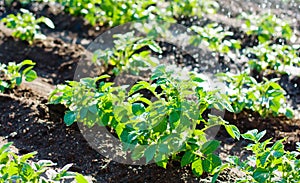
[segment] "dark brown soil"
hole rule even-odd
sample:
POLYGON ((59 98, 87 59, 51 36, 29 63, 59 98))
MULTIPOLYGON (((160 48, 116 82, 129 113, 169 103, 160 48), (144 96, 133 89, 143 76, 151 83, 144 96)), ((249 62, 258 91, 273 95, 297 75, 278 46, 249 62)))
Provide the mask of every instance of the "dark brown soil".
MULTIPOLYGON (((210 182, 211 176, 197 178, 190 172, 190 167, 180 168, 179 162, 171 162, 165 170, 153 164, 145 166, 136 166, 126 165, 111 161, 101 155, 89 146, 76 124, 67 128, 63 122, 64 107, 48 105, 48 91, 52 90, 56 84, 63 83, 67 80, 73 80, 75 71, 79 60, 86 55, 85 47, 100 33, 108 28, 104 26, 91 27, 82 18, 70 16, 48 4, 44 4, 38 7, 35 3, 27 7, 38 15, 43 15, 51 18, 57 27, 54 31, 42 26, 42 31, 48 36, 46 40, 39 41, 30 46, 25 42, 16 40, 9 36, 9 31, 0 24, 0 63, 6 63, 11 61, 20 62, 25 59, 30 59, 37 63, 35 69, 40 77, 36 84, 25 83, 19 88, 0 95, 0 141, 12 141, 21 155, 33 151, 38 151, 37 159, 49 159, 58 163, 59 168, 68 163, 73 163, 71 170, 80 172, 84 174, 93 176, 97 182, 210 182)), ((226 113, 225 119, 239 128, 242 133, 252 129, 267 130, 266 138, 273 138, 273 141, 286 137, 285 145, 287 150, 295 150, 295 142, 300 141, 300 119, 290 120, 284 117, 268 118, 264 119, 252 112, 247 111, 237 115, 226 113)), ((232 9, 231 17, 235 17, 240 5, 239 1, 229 1, 219 1, 224 11, 213 17, 205 17, 189 24, 205 24, 217 20, 235 33, 236 38, 241 40, 244 48, 257 44, 255 37, 247 37, 231 19, 225 16, 232 9)), ((290 96, 288 101, 298 112, 300 104, 299 77, 291 76, 281 76, 280 83, 287 91, 290 96)), ((242 148, 246 145, 245 141, 233 141, 226 133, 222 127, 217 138, 223 143, 219 153, 242 155, 242 148)), ((217 55, 215 59, 221 64, 224 70, 232 68, 237 70, 243 68, 241 63, 230 59, 225 56, 217 55)), ((11 8, 5 8, 0 0, 0 18, 11 12, 17 12, 21 5, 17 3, 11 8)), ((220 175, 219 182, 234 182, 236 175, 228 170, 220 175)), ((259 7, 253 2, 248 1, 240 6, 245 11, 249 4, 259 11, 259 7)), ((290 16, 295 17, 298 11, 295 10, 290 16)))

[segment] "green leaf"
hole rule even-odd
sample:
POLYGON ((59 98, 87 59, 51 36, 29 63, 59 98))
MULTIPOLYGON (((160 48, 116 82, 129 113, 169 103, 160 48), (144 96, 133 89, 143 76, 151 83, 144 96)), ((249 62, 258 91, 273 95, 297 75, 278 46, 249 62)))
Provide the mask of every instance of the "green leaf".
POLYGON ((238 128, 234 125, 225 125, 225 128, 228 133, 232 138, 237 139, 239 140, 240 138, 240 132, 238 128))
POLYGON ((75 122, 76 118, 76 113, 73 111, 67 111, 64 116, 64 121, 67 126, 69 126, 73 124, 75 122))
POLYGON ((261 156, 260 158, 259 156, 259 160, 262 166, 264 167, 266 162, 267 162, 270 155, 270 151, 265 151, 261 156))
POLYGON ((23 164, 20 174, 22 176, 23 176, 28 180, 30 180, 32 177, 34 173, 34 171, 30 165, 26 163, 24 164, 23 164))
POLYGON ((172 111, 170 114, 169 118, 169 122, 172 123, 176 122, 180 119, 180 115, 177 111, 173 110, 172 111))
POLYGON ((258 169, 257 167, 253 173, 253 177, 256 181, 264 183, 262 182, 266 182, 266 179, 267 181, 270 175, 268 171, 269 170, 264 169, 259 167, 258 169))
POLYGON ((271 148, 271 150, 278 151, 284 151, 284 146, 282 142, 284 140, 278 140, 278 142, 277 140, 271 148))
POLYGON ((30 70, 30 71, 26 73, 25 78, 26 81, 30 82, 36 79, 37 78, 37 74, 34 70, 30 70))
POLYGON ((88 111, 93 114, 97 114, 98 113, 98 109, 97 104, 94 104, 88 107, 88 111))
POLYGON ((156 157, 156 164, 161 167, 165 168, 166 169, 168 161, 168 159, 166 158, 160 157, 156 157), (159 160, 161 161, 157 161, 158 160, 159 160), (163 159, 161 160, 159 159, 163 159))
POLYGON ((132 111, 134 115, 138 116, 144 113, 145 112, 145 108, 143 104, 144 103, 136 103, 132 104, 132 111))
POLYGON ((119 121, 125 123, 129 121, 129 119, 128 112, 124 106, 114 106, 114 115, 117 121, 119 121))
POLYGON ((106 124, 107 126, 110 119, 110 114, 109 113, 105 113, 101 118, 102 125, 106 126, 106 124))
POLYGON ((164 144, 160 144, 159 147, 159 152, 164 153, 166 153, 166 155, 169 151, 168 145, 164 144))
POLYGON ((38 152, 32 152, 27 154, 26 154, 22 156, 21 155, 20 162, 25 162, 29 159, 34 157, 37 153, 38 152))
POLYGON ((156 152, 156 145, 149 145, 151 146, 147 147, 147 149, 146 149, 144 154, 145 154, 146 159, 146 163, 149 163, 153 158, 156 152))
POLYGON ((290 119, 292 119, 294 117, 294 113, 292 109, 288 108, 287 108, 285 112, 285 116, 289 118, 290 119))
POLYGON ((270 37, 266 34, 262 34, 258 36, 258 39, 260 43, 264 43, 270 39, 270 37))
POLYGON ((160 122, 155 126, 154 125, 153 131, 156 132, 163 133, 167 128, 167 121, 168 120, 164 119, 160 122))
POLYGON ((133 160, 137 160, 141 158, 143 156, 145 149, 145 147, 141 145, 139 145, 135 147, 133 151, 131 156, 133 160))
POLYGON ((192 165, 192 169, 193 173, 197 176, 201 176, 203 174, 203 170, 202 161, 199 157, 199 159, 193 162, 192 165))
POLYGON ((86 118, 86 116, 88 113, 88 108, 84 107, 82 108, 81 108, 79 113, 80 115, 80 119, 82 119, 86 118))
POLYGON ((219 175, 219 173, 218 173, 214 174, 214 175, 212 179, 211 183, 215 183, 216 182, 219 175))
POLYGON ((213 172, 215 168, 219 167, 222 163, 220 158, 217 155, 213 154, 209 154, 202 162, 203 169, 204 171, 209 173, 213 172))
POLYGON ((196 157, 194 153, 191 151, 186 151, 181 160, 181 167, 183 167, 189 164, 194 161, 195 157, 196 157))
POLYGON ((162 50, 159 45, 155 42, 151 40, 150 44, 148 44, 149 48, 153 51, 157 53, 162 53, 162 50))
POLYGON ((212 153, 219 147, 220 143, 219 141, 215 140, 210 140, 212 141, 205 142, 202 146, 201 150, 200 150, 203 154, 207 155, 212 153))
POLYGON ((21 66, 28 65, 32 65, 32 66, 36 64, 36 63, 31 60, 24 60, 21 62, 21 66))
POLYGON ((204 82, 205 80, 199 77, 194 76, 192 79, 194 81, 200 83, 204 82))
POLYGON ((256 129, 252 130, 251 130, 241 135, 244 139, 250 140, 256 142, 257 142, 266 134, 266 130, 263 131, 258 133, 258 130, 256 129))
POLYGON ((76 173, 75 179, 77 183, 89 183, 86 179, 82 174, 76 173))
POLYGON ((5 144, 0 148, 0 154, 1 154, 9 148, 9 145, 10 147, 13 143, 14 142, 10 142, 5 144))
POLYGON ((22 77, 16 77, 16 84, 19 86, 22 82, 22 77))
POLYGON ((283 140, 279 140, 275 142, 275 143, 271 148, 272 151, 271 152, 274 157, 279 158, 283 156, 285 154, 284 147, 283 143, 282 143, 284 139, 283 140))
POLYGON ((147 82, 145 81, 141 81, 139 82, 133 86, 132 87, 129 92, 129 95, 131 95, 136 92, 142 89, 149 88, 150 86, 151 85, 147 82))
POLYGON ((55 27, 54 23, 48 18, 47 17, 43 17, 43 21, 49 28, 54 29, 55 27))

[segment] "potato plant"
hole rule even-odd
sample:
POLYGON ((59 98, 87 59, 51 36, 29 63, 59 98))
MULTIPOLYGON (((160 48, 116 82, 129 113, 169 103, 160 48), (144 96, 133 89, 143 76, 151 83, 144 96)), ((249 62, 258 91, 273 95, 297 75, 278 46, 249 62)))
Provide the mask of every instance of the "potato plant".
POLYGON ((249 60, 249 64, 250 68, 255 70, 259 72, 263 72, 267 70, 267 69, 277 71, 282 73, 286 72, 285 66, 293 66, 300 67, 300 56, 299 58, 297 49, 300 47, 296 45, 295 46, 285 45, 273 44, 269 44, 267 41, 266 43, 258 45, 258 46, 252 48, 248 48, 245 52, 245 54, 250 54, 256 57, 249 60))
POLYGON ((229 73, 221 73, 217 74, 220 79, 225 82, 227 86, 226 93, 228 96, 233 107, 235 113, 239 113, 245 109, 249 109, 253 111, 257 112, 263 117, 268 117, 269 115, 278 116, 279 114, 283 114, 290 118, 294 117, 293 116, 293 111, 285 106, 286 97, 284 96, 285 92, 280 85, 276 83, 276 79, 268 80, 265 77, 263 82, 259 83, 254 78, 250 76, 246 73, 243 73, 236 75, 229 73))
POLYGON ((50 103, 55 104, 61 103, 66 105, 70 109, 65 113, 64 120, 67 125, 71 125, 75 122, 81 122, 90 127, 95 125, 108 126, 113 129, 123 144, 125 149, 129 149, 132 153, 132 160, 138 160, 144 156, 147 163, 153 161, 165 168, 170 158, 174 160, 180 161, 182 167, 190 164, 194 173, 199 176, 206 172, 212 174, 217 177, 219 172, 225 168, 220 159, 214 152, 218 147, 221 142, 214 140, 209 140, 206 138, 205 131, 210 128, 217 125, 224 125, 229 134, 234 138, 239 138, 239 131, 234 125, 230 125, 220 117, 212 115, 207 119, 203 118, 202 113, 206 110, 214 108, 220 110, 225 109, 233 111, 227 100, 224 100, 224 96, 218 95, 218 91, 206 91, 200 84, 205 81, 195 74, 190 73, 190 80, 181 79, 171 74, 174 71, 168 71, 165 66, 161 65, 156 68, 151 77, 151 82, 140 81, 127 90, 120 86, 113 86, 114 83, 102 81, 109 75, 101 76, 97 78, 84 78, 79 81, 71 81, 66 85, 59 85, 50 97, 50 103), (140 90, 149 90, 154 98, 148 98, 140 93, 140 90), (198 128, 199 123, 203 125, 203 128, 198 128), (192 94, 196 98, 190 98, 192 94))
POLYGON ((136 36, 134 31, 123 34, 117 34, 113 35, 114 41, 114 48, 108 48, 104 50, 101 49, 94 51, 93 62, 100 66, 103 66, 106 72, 109 72, 109 68, 113 67, 112 71, 116 76, 122 71, 126 70, 133 74, 138 74, 139 70, 146 68, 153 67, 158 65, 158 61, 153 57, 150 56, 151 52, 150 50, 157 53, 163 53, 160 47, 153 39, 144 37, 136 36), (144 48, 149 48, 145 50, 141 50, 144 48))
POLYGON ((16 14, 18 15, 10 14, 1 20, 6 26, 7 27, 13 30, 12 35, 14 37, 19 39, 24 40, 31 44, 33 43, 35 39, 44 39, 45 35, 41 33, 39 24, 42 23, 46 24, 49 27, 53 29, 54 28, 54 24, 53 23, 50 19, 45 17, 41 17, 37 19, 35 17, 32 13, 25 9, 20 9, 21 13, 16 14))
POLYGON ((78 173, 72 172, 67 170, 73 165, 71 164, 66 165, 57 171, 52 168, 56 164, 49 160, 40 160, 36 162, 28 160, 32 158, 38 153, 36 152, 32 152, 21 156, 16 154, 9 149, 12 143, 8 143, 0 147, 0 182, 3 183, 11 182, 18 183, 24 182, 41 183, 47 183, 64 182, 67 180, 76 180, 77 183, 86 183, 88 182, 84 176, 78 173))
POLYGON ((240 42, 237 40, 229 39, 231 40, 225 40, 225 37, 234 35, 233 34, 233 33, 229 31, 225 31, 222 26, 221 26, 216 23, 211 23, 203 27, 197 26, 192 26, 190 29, 200 35, 192 36, 190 41, 192 45, 198 45, 201 43, 207 45, 210 50, 222 53, 227 53, 231 50, 239 50, 241 47, 240 42))
POLYGON ((285 182, 294 183, 299 182, 300 172, 300 161, 299 159, 300 151, 299 143, 298 146, 298 150, 290 152, 291 151, 285 151, 284 148, 283 141, 286 139, 279 140, 274 143, 271 143, 271 139, 267 139, 266 141, 260 142, 261 138, 265 135, 266 131, 259 132, 255 129, 247 132, 241 135, 244 139, 252 141, 247 145, 246 149, 251 151, 252 155, 246 158, 248 159, 243 161, 238 157, 234 156, 229 157, 228 160, 232 167, 236 167, 246 175, 242 178, 241 178, 236 182, 244 182, 246 183, 250 182, 267 183, 271 183, 275 182, 278 183, 285 182))
POLYGON ((2 64, 0 62, 0 92, 4 92, 7 89, 12 89, 17 86, 21 84, 23 79, 24 79, 29 82, 33 81, 37 78, 37 74, 36 73, 33 69, 35 63, 30 60, 25 60, 18 64, 14 62, 9 62, 8 65, 2 64))
POLYGON ((171 12, 171 14, 175 17, 185 16, 187 17, 196 16, 201 17, 206 13, 216 13, 219 7, 219 5, 216 1, 212 0, 174 0, 172 1, 165 1, 165 3, 169 3, 167 9, 167 11, 171 12))
POLYGON ((272 14, 254 15, 250 15, 242 12, 241 16, 244 21, 245 21, 244 28, 246 29, 246 33, 249 35, 257 35, 258 37, 259 43, 264 43, 271 40, 274 37, 279 37, 283 38, 287 40, 291 40, 292 37, 293 39, 293 31, 289 24, 285 21, 272 14))

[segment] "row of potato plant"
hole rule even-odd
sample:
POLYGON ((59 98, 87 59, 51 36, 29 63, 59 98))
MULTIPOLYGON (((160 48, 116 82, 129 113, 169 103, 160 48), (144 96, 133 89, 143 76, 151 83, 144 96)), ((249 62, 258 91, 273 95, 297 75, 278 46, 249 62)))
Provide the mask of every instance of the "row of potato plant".
MULTIPOLYGON (((250 56, 248 64, 250 68, 259 71, 257 72, 278 71, 282 73, 286 72, 286 67, 291 66, 300 67, 299 50, 299 45, 294 45, 270 44, 273 37, 281 37, 287 40, 291 39, 294 33, 288 23, 284 22, 273 14, 267 14, 253 18, 254 15, 249 15, 243 14, 242 17, 244 17, 247 29, 246 33, 252 35, 257 35, 260 43, 258 46, 241 50, 242 54, 250 56)), ((190 41, 192 45, 206 44, 211 51, 223 53, 229 53, 232 49, 235 53, 242 48, 239 40, 229 39, 231 40, 224 39, 227 37, 233 36, 233 32, 226 31, 219 25, 215 23, 212 23, 202 27, 198 26, 193 26, 189 29, 199 34, 192 37, 190 41)), ((44 23, 51 28, 55 28, 53 22, 49 19, 45 17, 35 18, 34 15, 27 10, 21 9, 21 12, 16 15, 11 14, 1 20, 9 28, 13 29, 12 36, 27 41, 31 44, 37 39, 46 38, 40 31, 39 23, 44 23)), ((159 52, 150 41, 143 40, 145 45, 148 44, 154 49, 153 51, 159 52)), ((133 37, 127 36, 127 38, 124 37, 123 43, 129 43, 133 37)), ((133 64, 144 64, 135 60, 133 64)), ((139 55, 145 58, 148 55, 139 55)), ((78 10, 83 7, 78 6, 78 10)), ((138 18, 136 20, 142 20, 144 19, 138 18)), ((115 73, 120 68, 116 68, 115 73)), ((108 52, 103 53, 108 55, 108 52)), ((124 23, 128 21, 121 21, 124 23)), ((76 3, 72 1, 71 3, 76 3)))
MULTIPOLYGON (((217 95, 216 91, 206 91, 200 85, 204 80, 191 73, 191 80, 178 80, 165 70, 165 66, 159 66, 154 72, 151 78, 153 82, 141 81, 131 87, 128 91, 121 87, 114 87, 112 82, 98 81, 110 76, 103 76, 96 78, 84 78, 79 82, 75 81, 71 81, 66 85, 59 85, 50 98, 50 102, 54 104, 63 103, 70 109, 65 114, 64 120, 67 125, 71 125, 75 122, 82 122, 89 126, 98 125, 111 127, 122 142, 126 145, 125 149, 129 148, 132 152, 132 159, 137 160, 144 157, 147 163, 153 160, 159 165, 166 168, 167 163, 170 159, 180 161, 182 167, 191 164, 192 171, 199 176, 206 172, 214 175, 213 182, 222 170, 231 166, 238 167, 242 171, 247 174, 247 178, 239 180, 242 182, 271 182, 275 180, 279 177, 283 180, 296 180, 299 167, 298 153, 284 151, 282 143, 283 139, 277 142, 270 148, 267 147, 271 140, 264 141, 261 146, 259 142, 263 135, 256 130, 248 132, 242 135, 243 138, 254 141, 254 144, 248 146, 247 149, 253 151, 254 155, 248 158, 250 162, 255 158, 265 162, 256 166, 248 164, 248 161, 244 162, 239 162, 237 157, 229 157, 229 163, 222 163, 219 157, 213 153, 221 143, 215 140, 207 140, 205 130, 217 125, 224 125, 228 133, 234 138, 239 139, 240 135, 238 128, 230 124, 219 117, 210 115, 208 119, 204 119, 202 115, 205 110, 215 108, 220 110, 225 109, 232 112, 239 109, 233 105, 233 110, 228 101, 224 100, 226 97, 217 95), (144 89, 149 90, 157 100, 154 102, 137 92, 144 89), (191 93, 194 89, 197 96, 197 100, 184 100, 185 93, 191 93), (291 171, 285 171, 284 166, 290 167, 291 171), (204 128, 197 128, 198 124, 203 124, 204 128), (282 176, 276 173, 278 170, 283 172, 282 176), (157 88, 164 89, 159 94, 157 88)), ((263 115, 268 115, 271 110, 274 110, 271 114, 277 111, 279 106, 275 104, 271 108, 267 108, 266 105, 261 105, 261 110, 266 111, 263 115)), ((282 95, 282 90, 275 91, 278 94, 282 95)), ((266 85, 276 85, 276 83, 270 82, 266 85)), ((235 104, 239 104, 239 100, 235 104)))
MULTIPOLYGON (((40 2, 50 2, 59 3, 63 7, 64 11, 72 15, 77 16, 82 16, 92 25, 98 24, 103 25, 107 24, 110 26, 115 26, 123 24, 129 22, 134 21, 154 18, 169 21, 173 21, 181 16, 196 16, 201 17, 205 13, 214 13, 219 9, 219 5, 216 1, 212 0, 188 0, 182 1, 176 0, 172 1, 162 0, 140 1, 142 0, 135 1, 129 0, 131 1, 119 0, 118 1, 112 0, 105 0, 100 1, 96 0, 18 0, 23 6, 27 5, 31 3, 40 2)), ((9 0, 5 0, 8 6, 13 2, 9 0)))
POLYGON ((174 17, 178 17, 183 15, 190 16, 197 16, 201 17, 203 13, 212 13, 216 12, 219 6, 217 2, 212 0, 207 1, 201 0, 189 0, 181 1, 177 0, 171 1, 160 0, 142 1, 141 0, 135 1, 129 0, 131 1, 119 0, 121 1, 108 0, 102 1, 88 0, 90 1, 82 0, 51 0, 59 3, 63 6, 65 11, 71 14, 78 16, 78 15, 83 16, 93 25, 98 24, 96 23, 105 24, 107 23, 111 26, 115 26, 123 24, 129 22, 138 20, 139 21, 145 19, 159 19, 169 21, 174 21, 174 17))
MULTIPOLYGON (((84 78, 79 81, 69 81, 67 85, 59 85, 50 96, 50 104, 65 104, 69 110, 65 113, 64 120, 67 125, 71 125, 75 122, 81 122, 90 127, 96 125, 111 127, 119 138, 132 152, 132 159, 137 160, 143 157, 149 162, 153 160, 159 165, 165 167, 170 158, 180 161, 182 166, 190 164, 195 175, 201 175, 205 172, 213 174, 215 180, 222 169, 227 168, 229 164, 222 164, 219 157, 213 153, 219 145, 218 141, 206 139, 205 130, 217 125, 224 125, 228 133, 234 138, 238 139, 240 135, 237 127, 229 124, 220 117, 209 115, 209 119, 204 119, 202 115, 204 111, 214 108, 220 110, 226 109, 227 111, 239 113, 245 108, 249 108, 260 113, 264 117, 283 113, 292 118, 292 111, 281 107, 285 99, 283 90, 276 82, 267 80, 262 83, 257 83, 255 79, 245 74, 233 77, 225 74, 220 74, 220 78, 227 82, 229 89, 235 90, 229 97, 221 94, 217 91, 206 91, 202 84, 205 80, 191 72, 187 81, 171 74, 174 71, 168 71, 164 65, 160 65, 153 71, 150 81, 141 81, 126 89, 120 86, 114 86, 114 82, 105 82, 109 75, 105 75, 95 78, 84 78), (143 95, 139 91, 147 89, 155 100, 143 95), (193 100, 184 98, 191 94, 195 94, 193 100), (198 124, 203 124, 204 128, 198 129, 198 124)), ((115 49, 108 49, 94 59, 114 66, 119 69, 117 74, 124 70, 128 70, 131 57, 124 57, 127 59, 115 61, 125 45, 120 43, 115 49), (122 49, 117 48, 119 45, 122 49)), ((140 48, 144 46, 145 39, 148 43, 150 39, 137 38, 132 41, 127 48, 128 55, 132 56, 140 48)), ((133 33, 117 36, 120 40, 116 39, 114 43, 128 42, 133 33)), ((150 41, 153 46, 152 50, 161 51, 154 42, 150 41)), ((150 57, 148 51, 145 57, 150 57)))

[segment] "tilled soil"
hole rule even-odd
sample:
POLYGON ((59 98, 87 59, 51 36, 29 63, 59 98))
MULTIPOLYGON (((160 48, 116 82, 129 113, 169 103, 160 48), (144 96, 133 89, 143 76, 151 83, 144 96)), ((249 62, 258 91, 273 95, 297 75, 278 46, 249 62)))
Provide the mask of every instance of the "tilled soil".
MULTIPOLYGON (((71 170, 80 172, 84 174, 93 176, 97 182, 210 182, 211 176, 205 175, 197 179, 192 173, 189 167, 180 168, 179 162, 171 162, 165 170, 153 164, 142 166, 135 166, 122 164, 109 160, 90 147, 76 124, 66 128, 63 122, 64 107, 47 105, 49 92, 58 84, 63 83, 67 80, 73 80, 78 61, 87 54, 86 48, 96 36, 109 28, 102 26, 91 27, 81 18, 67 15, 53 5, 49 4, 38 5, 34 4, 27 7, 38 14, 50 17, 56 25, 55 31, 42 26, 42 31, 47 35, 47 39, 28 46, 26 42, 18 41, 9 36, 9 31, 0 24, 0 63, 7 63, 11 61, 20 62, 25 59, 30 59, 37 63, 35 69, 40 77, 33 84, 25 83, 19 88, 0 95, 0 141, 12 141, 20 154, 27 153, 33 151, 38 151, 37 159, 49 159, 58 163, 58 168, 69 163, 73 163, 71 170)), ((295 142, 300 141, 300 119, 288 119, 284 117, 270 118, 263 119, 253 112, 246 111, 237 115, 226 113, 225 119, 238 127, 243 132, 256 128, 261 131, 268 130, 265 138, 273 138, 273 141, 286 137, 285 145, 287 150, 295 150, 295 142)), ((185 24, 205 24, 216 20, 235 33, 236 38, 241 40, 242 47, 255 46, 257 42, 255 37, 247 37, 240 28, 227 17, 230 11, 230 17, 236 17, 240 8, 245 12, 250 6, 258 12, 264 11, 257 1, 246 1, 242 3, 238 1, 226 1, 219 1, 223 11, 216 15, 205 17, 201 20, 185 21, 185 24)), ((281 76, 280 83, 291 97, 287 100, 295 110, 299 110, 300 102, 300 81, 299 76, 281 76)), ((217 137, 223 143, 219 151, 224 158, 225 154, 240 155, 248 154, 242 150, 246 143, 245 141, 236 141, 230 138, 222 127, 217 137)), ((226 70, 238 70, 243 68, 242 63, 217 54, 214 59, 226 70)), ((235 172, 227 170, 219 176, 219 182, 233 182, 237 176, 235 172)), ((21 4, 16 4, 11 8, 5 8, 0 0, 0 17, 11 12, 17 12, 21 4)), ((287 13, 290 17, 297 17, 299 9, 290 9, 287 13)), ((293 25, 299 29, 299 21, 293 25)), ((275 12, 280 14, 280 9, 275 12)))

